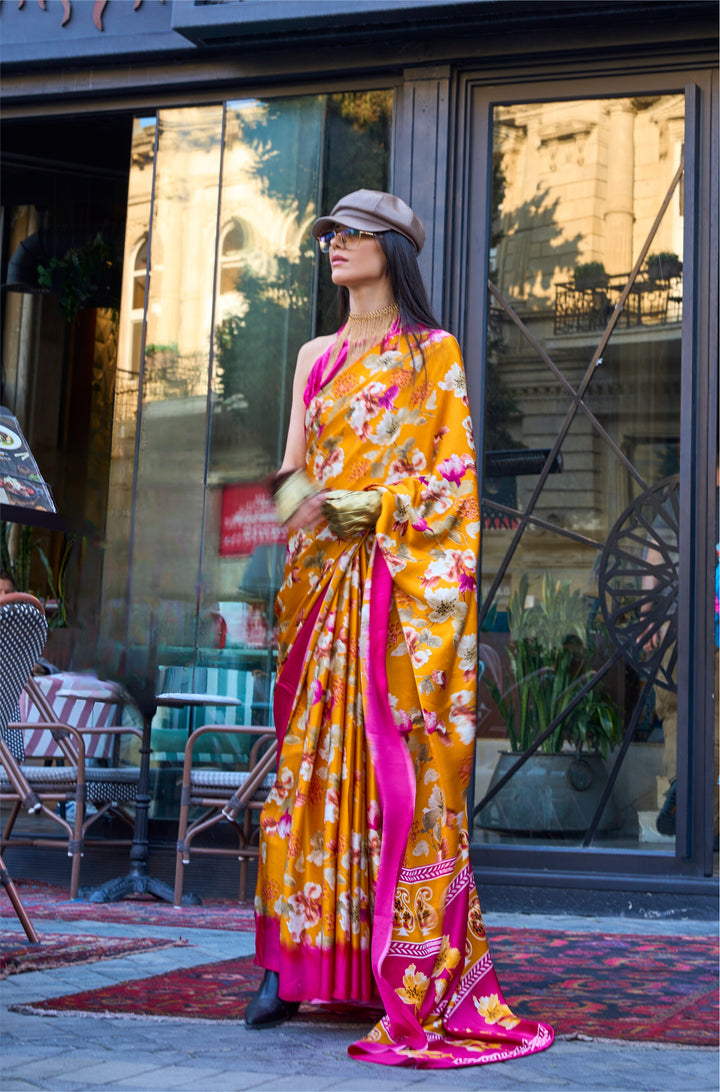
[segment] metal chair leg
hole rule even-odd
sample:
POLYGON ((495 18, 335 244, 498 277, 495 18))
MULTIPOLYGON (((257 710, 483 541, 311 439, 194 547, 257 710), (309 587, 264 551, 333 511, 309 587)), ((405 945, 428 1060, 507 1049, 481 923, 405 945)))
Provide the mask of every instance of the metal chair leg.
POLYGON ((40 939, 33 926, 28 916, 23 904, 1 856, 0 857, 0 881, 7 892, 17 916, 21 923, 29 941, 36 944, 40 943, 40 939))

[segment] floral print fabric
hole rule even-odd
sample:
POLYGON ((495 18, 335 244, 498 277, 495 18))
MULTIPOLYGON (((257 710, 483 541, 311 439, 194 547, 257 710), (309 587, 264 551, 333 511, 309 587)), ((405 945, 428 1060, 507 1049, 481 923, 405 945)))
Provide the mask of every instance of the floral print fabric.
POLYGON ((516 1017, 505 1003, 492 966, 470 866, 465 797, 471 773, 475 730, 476 666, 476 571, 480 523, 472 429, 461 354, 452 335, 433 329, 412 347, 398 334, 307 393, 307 472, 323 489, 380 489, 383 509, 375 527, 361 538, 337 539, 326 524, 291 535, 283 585, 278 596, 279 646, 276 722, 282 743, 277 778, 261 816, 261 852, 256 900, 257 962, 280 973, 280 995, 289 1000, 382 1001, 386 1014, 367 1037, 349 1048, 353 1056, 394 1066, 443 1067, 497 1061, 543 1049, 552 1043, 552 1029, 516 1017))

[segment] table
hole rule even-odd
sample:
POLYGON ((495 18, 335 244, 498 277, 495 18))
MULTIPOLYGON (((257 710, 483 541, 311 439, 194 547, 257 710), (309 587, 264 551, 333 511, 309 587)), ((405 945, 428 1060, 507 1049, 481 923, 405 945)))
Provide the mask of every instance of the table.
MULTIPOLYGON (((110 880, 91 891, 87 897, 89 902, 96 903, 114 902, 132 894, 150 894, 173 904, 174 900, 174 888, 162 881, 148 874, 148 816, 150 797, 148 789, 151 746, 152 715, 143 715, 143 721, 138 788, 135 803, 135 816, 132 845, 130 852, 131 868, 127 875, 110 880)), ((190 727, 192 731, 192 716, 196 708, 204 706, 235 706, 243 704, 238 699, 219 695, 188 693, 164 693, 156 696, 156 707, 191 708, 190 727)), ((75 697, 84 697, 90 700, 107 701, 110 691, 73 692, 75 697)), ((191 892, 182 898, 183 905, 198 905, 202 901, 191 892)))

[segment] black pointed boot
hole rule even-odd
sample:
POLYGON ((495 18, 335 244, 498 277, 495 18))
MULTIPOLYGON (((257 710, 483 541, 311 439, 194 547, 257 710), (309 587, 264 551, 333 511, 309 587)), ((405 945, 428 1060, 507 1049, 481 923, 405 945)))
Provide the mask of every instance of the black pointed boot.
POLYGON ((261 985, 248 1006, 245 1017, 246 1027, 261 1029, 275 1027, 292 1018, 299 1010, 300 1002, 294 1001, 286 1001, 279 996, 279 977, 277 973, 266 969, 261 985))

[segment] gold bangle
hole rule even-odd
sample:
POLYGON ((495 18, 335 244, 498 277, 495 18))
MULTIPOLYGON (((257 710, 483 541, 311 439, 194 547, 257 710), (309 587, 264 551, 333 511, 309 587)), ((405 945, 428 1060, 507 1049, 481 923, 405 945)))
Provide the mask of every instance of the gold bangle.
POLYGON ((283 524, 287 523, 292 517, 304 500, 316 495, 319 491, 315 483, 311 481, 304 469, 299 469, 287 477, 278 488, 274 496, 276 511, 279 521, 283 524))
POLYGON ((382 494, 375 490, 360 491, 334 490, 327 493, 323 505, 323 512, 333 533, 342 538, 364 533, 375 524, 382 510, 382 494))

